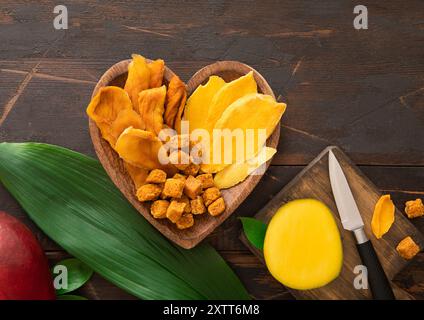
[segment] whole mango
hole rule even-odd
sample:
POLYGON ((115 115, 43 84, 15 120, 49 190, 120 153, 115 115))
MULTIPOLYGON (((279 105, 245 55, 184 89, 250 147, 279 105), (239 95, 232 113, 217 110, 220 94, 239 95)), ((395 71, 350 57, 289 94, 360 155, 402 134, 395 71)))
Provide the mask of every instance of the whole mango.
POLYGON ((35 237, 27 227, 14 217, 4 212, 0 211, 0 300, 51 300, 55 299, 55 292, 47 259, 40 245, 35 237))

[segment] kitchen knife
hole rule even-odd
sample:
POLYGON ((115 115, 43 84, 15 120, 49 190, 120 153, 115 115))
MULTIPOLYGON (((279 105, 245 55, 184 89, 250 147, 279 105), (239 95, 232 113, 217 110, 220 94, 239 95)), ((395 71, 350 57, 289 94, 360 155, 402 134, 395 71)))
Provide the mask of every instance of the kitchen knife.
POLYGON ((357 205, 350 188, 342 169, 334 154, 330 149, 329 154, 329 173, 331 186, 343 228, 353 232, 357 243, 357 248, 363 264, 366 266, 368 273, 368 283, 374 299, 379 300, 391 300, 395 299, 392 289, 371 242, 367 237, 364 230, 364 224, 359 211, 357 205))

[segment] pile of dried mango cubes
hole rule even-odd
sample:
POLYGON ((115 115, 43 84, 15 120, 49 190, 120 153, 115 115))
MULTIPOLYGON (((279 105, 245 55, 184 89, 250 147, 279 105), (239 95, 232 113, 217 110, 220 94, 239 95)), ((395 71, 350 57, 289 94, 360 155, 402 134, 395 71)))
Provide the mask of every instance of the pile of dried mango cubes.
POLYGON ((195 225, 194 216, 208 213, 213 217, 222 214, 226 208, 220 189, 229 188, 244 180, 251 173, 274 155, 276 150, 265 145, 266 140, 274 130, 286 108, 286 104, 276 102, 274 98, 268 95, 259 94, 252 72, 228 83, 218 76, 211 76, 205 85, 200 85, 187 100, 186 86, 176 74, 164 85, 165 62, 160 59, 149 62, 142 56, 134 54, 128 68, 128 75, 124 88, 113 86, 107 86, 100 89, 87 108, 87 114, 96 124, 102 136, 118 154, 134 184, 136 197, 139 201, 149 203, 152 216, 158 219, 168 219, 179 229, 185 229, 195 225), (193 131, 199 128, 211 133, 216 129, 253 129, 266 131, 262 144, 246 153, 246 161, 225 163, 201 162, 192 155, 193 146, 200 141, 193 139, 193 131), (169 161, 162 161, 164 144, 170 146, 165 155, 169 161), (185 131, 181 128, 183 120, 189 124, 189 129, 185 131))

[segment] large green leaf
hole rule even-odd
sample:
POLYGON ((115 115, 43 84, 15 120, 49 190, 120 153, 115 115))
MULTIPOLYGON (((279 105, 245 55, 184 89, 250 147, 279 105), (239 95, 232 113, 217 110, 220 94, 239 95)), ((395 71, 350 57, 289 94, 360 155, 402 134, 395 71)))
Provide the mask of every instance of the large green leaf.
POLYGON ((51 145, 34 143, 0 143, 0 180, 16 199, 40 228, 67 251, 88 265, 95 271, 120 287, 141 298, 148 299, 249 299, 248 294, 234 273, 212 247, 203 243, 192 250, 186 250, 172 244, 151 226, 125 199, 112 183, 98 162, 91 158, 64 148, 51 145))

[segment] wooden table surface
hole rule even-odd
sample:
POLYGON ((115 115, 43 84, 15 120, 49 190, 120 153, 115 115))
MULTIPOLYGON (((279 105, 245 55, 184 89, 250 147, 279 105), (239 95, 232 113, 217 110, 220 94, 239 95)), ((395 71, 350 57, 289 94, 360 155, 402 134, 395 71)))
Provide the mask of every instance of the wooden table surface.
MULTIPOLYGON (((0 5, 0 141, 36 141, 61 145, 95 157, 89 135, 85 110, 96 82, 106 69, 117 61, 129 58, 131 53, 140 53, 150 58, 162 58, 185 81, 198 69, 217 60, 238 60, 253 66, 267 78, 275 93, 282 96, 288 107, 282 121, 279 148, 270 168, 258 186, 236 212, 206 240, 218 250, 238 275, 253 297, 260 299, 292 299, 285 288, 273 279, 259 261, 238 239, 240 228, 239 216, 252 216, 326 146, 338 144, 383 192, 391 194, 398 208, 403 211, 405 201, 424 196, 424 1, 361 1, 368 9, 368 30, 354 30, 353 25, 355 1, 187 1, 61 1, 69 11, 69 30, 54 30, 53 25, 55 1, 41 1, 1 0, 0 5)), ((16 216, 30 226, 41 242, 51 262, 67 257, 67 253, 46 237, 29 219, 13 198, 0 185, 0 208, 16 216)), ((424 299, 424 254, 420 253, 396 279, 398 284, 418 299, 424 299)), ((96 275, 79 292, 92 299, 120 299, 133 297, 96 275)), ((418 218, 412 222, 424 233, 424 218, 418 218)))

